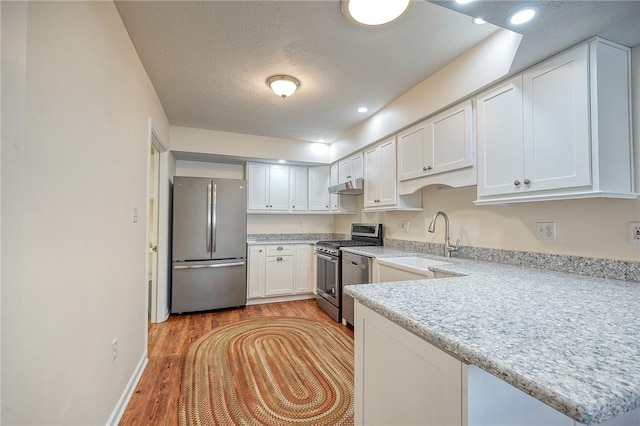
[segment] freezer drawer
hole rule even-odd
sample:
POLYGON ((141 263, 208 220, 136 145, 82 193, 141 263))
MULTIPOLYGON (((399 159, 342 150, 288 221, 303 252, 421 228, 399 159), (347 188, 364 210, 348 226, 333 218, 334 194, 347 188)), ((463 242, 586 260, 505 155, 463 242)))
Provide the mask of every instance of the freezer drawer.
POLYGON ((244 306, 246 302, 246 258, 220 261, 200 262, 181 262, 173 264, 172 275, 172 294, 171 313, 180 313, 244 306))

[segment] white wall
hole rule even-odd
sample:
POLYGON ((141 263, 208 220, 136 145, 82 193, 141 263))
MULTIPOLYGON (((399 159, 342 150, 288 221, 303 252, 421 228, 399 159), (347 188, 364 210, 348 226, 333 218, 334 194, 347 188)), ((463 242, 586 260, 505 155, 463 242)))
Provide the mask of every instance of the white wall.
MULTIPOLYGON (((25 90, 15 94, 15 101, 24 100, 23 138, 9 143, 2 139, 2 158, 12 163, 12 171, 2 167, 3 201, 2 229, 12 229, 11 234, 2 233, 3 252, 12 254, 2 259, 2 424, 106 424, 135 370, 146 357, 147 311, 146 249, 148 122, 150 116, 163 134, 168 135, 168 121, 112 2, 31 2, 17 6, 27 8, 27 16, 15 16, 27 37, 21 48, 27 66, 13 78, 18 87, 24 78, 25 90), (118 357, 112 364, 109 349, 114 338, 118 338, 118 357), (131 223, 132 206, 138 206, 140 223, 131 223), (5 268, 9 261, 13 271, 5 276, 5 268)), ((2 4, 4 22, 7 3, 2 4)), ((6 56, 3 48, 3 76, 6 56)))

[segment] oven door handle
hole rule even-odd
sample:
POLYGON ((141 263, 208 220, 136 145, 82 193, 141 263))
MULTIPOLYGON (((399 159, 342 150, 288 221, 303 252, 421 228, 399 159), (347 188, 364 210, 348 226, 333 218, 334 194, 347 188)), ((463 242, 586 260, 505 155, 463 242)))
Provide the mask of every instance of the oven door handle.
POLYGON ((322 259, 325 260, 335 263, 337 263, 338 259, 327 256, 317 253, 316 254, 317 257, 322 259))

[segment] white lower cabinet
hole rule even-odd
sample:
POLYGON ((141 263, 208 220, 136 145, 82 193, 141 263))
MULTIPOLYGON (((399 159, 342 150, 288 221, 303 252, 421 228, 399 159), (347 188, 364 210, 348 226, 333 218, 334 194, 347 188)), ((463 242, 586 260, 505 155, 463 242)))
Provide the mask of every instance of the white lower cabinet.
MULTIPOLYGON (((407 425, 514 426, 582 426, 582 424, 474 365, 468 365, 387 319, 356 301, 355 306, 355 425, 407 425)), ((603 422, 602 426, 640 425, 640 407, 603 422)))
POLYGON ((312 244, 283 244, 279 245, 261 245, 249 246, 248 272, 247 279, 247 299, 264 299, 282 296, 289 296, 312 295, 314 287, 313 248, 312 244))
POLYGON ((355 425, 463 425, 462 401, 462 388, 464 368, 463 363, 360 304, 356 302, 355 321, 355 425))

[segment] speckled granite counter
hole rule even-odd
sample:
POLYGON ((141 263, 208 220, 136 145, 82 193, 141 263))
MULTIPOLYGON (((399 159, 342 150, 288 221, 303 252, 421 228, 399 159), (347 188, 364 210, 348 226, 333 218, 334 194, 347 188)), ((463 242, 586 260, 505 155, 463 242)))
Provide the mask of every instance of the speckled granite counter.
MULTIPOLYGON (((478 366, 572 418, 585 424, 598 423, 640 406, 640 283, 627 282, 476 261, 451 259, 451 264, 431 269, 465 276, 451 278, 349 286, 344 291, 366 306, 431 343, 453 354, 465 362, 478 366)), ((381 247, 366 247, 346 250, 379 258, 416 254, 406 251, 381 247)), ((429 258, 450 261, 441 257, 423 256, 429 258)))
POLYGON ((314 240, 248 240, 247 243, 249 246, 254 245, 280 245, 301 244, 314 244, 317 242, 314 240))

